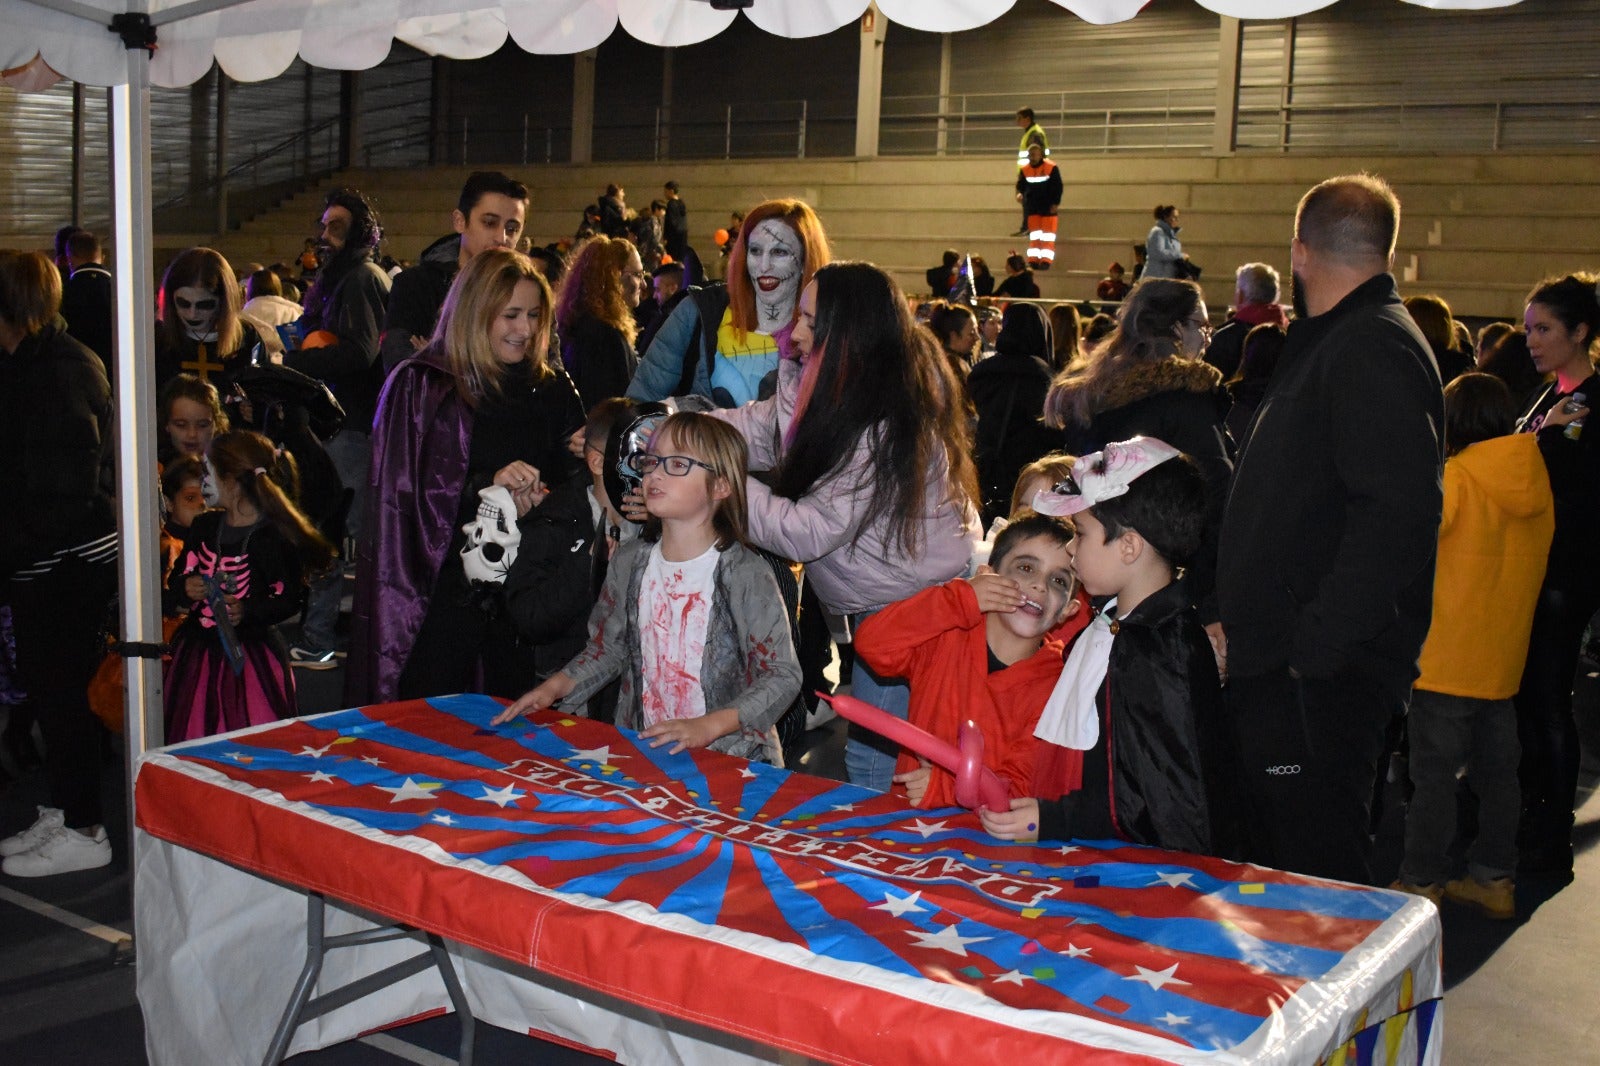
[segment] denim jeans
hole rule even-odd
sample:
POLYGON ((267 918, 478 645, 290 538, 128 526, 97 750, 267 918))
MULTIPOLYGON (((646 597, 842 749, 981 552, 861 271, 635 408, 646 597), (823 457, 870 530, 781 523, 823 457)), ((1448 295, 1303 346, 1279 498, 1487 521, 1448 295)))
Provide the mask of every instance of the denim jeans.
MULTIPOLYGON (((346 520, 346 533, 353 539, 359 536, 371 459, 370 435, 346 429, 336 434, 324 444, 344 487, 354 492, 346 520)), ((331 573, 311 582, 302 618, 300 645, 311 650, 326 651, 334 649, 343 588, 343 572, 336 566, 331 573)))
MULTIPOLYGON (((851 783, 882 792, 890 790, 899 746, 895 742, 851 722, 849 727, 845 756, 847 776, 851 783)), ((886 681, 876 677, 858 657, 851 673, 851 695, 902 719, 908 718, 910 690, 907 683, 886 681)))
POLYGON ((1415 789, 1407 811, 1402 879, 1414 884, 1440 884, 1452 875, 1446 852, 1456 833, 1458 771, 1465 767, 1479 803, 1479 830, 1469 850, 1469 873, 1481 882, 1512 875, 1517 861, 1517 834, 1521 797, 1517 772, 1520 755, 1516 712, 1510 699, 1490 700, 1452 696, 1418 689, 1413 692, 1407 721, 1410 741, 1410 775, 1415 789))

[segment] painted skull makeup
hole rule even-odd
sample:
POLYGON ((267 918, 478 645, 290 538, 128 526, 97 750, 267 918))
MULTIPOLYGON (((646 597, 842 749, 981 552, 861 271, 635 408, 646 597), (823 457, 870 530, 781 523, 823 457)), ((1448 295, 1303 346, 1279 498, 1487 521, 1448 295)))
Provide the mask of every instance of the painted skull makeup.
POLYGON ((791 321, 799 291, 804 267, 803 249, 795 230, 785 222, 775 218, 762 220, 751 229, 745 241, 745 263, 756 301, 758 330, 769 333, 782 328, 791 321))
POLYGON ((193 286, 186 286, 174 290, 172 311, 177 315, 185 333, 190 339, 206 342, 214 341, 216 337, 216 321, 221 305, 220 295, 212 290, 193 286))

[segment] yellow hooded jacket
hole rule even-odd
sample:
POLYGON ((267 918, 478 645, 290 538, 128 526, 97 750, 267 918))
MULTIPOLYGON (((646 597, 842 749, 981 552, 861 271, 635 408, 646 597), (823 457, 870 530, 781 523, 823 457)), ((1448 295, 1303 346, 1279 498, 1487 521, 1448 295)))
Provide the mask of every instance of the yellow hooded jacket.
POLYGON ((1431 627, 1421 654, 1418 688, 1448 695, 1499 700, 1517 693, 1526 659, 1535 605, 1544 577, 1554 526, 1554 504, 1548 476, 1534 433, 1482 440, 1448 459, 1444 468, 1444 493, 1431 627))

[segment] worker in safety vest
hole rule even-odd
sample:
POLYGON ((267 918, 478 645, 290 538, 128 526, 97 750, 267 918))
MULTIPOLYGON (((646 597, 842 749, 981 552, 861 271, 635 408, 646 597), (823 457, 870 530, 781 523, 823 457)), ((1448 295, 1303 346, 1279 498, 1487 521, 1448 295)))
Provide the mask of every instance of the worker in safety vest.
MULTIPOLYGON (((1029 108, 1021 108, 1016 113, 1016 125, 1024 131, 1020 140, 1017 158, 1017 165, 1019 169, 1028 165, 1028 151, 1031 146, 1036 144, 1042 148, 1044 158, 1051 156, 1044 128, 1036 122, 1033 110, 1029 108)), ((1021 236, 1029 233, 1025 211, 1021 227, 1014 235, 1021 236)))
POLYGON ((1028 265, 1036 271, 1049 269, 1054 264, 1058 219, 1058 209, 1063 193, 1063 185, 1058 166, 1044 157, 1044 148, 1037 143, 1027 149, 1027 163, 1019 171, 1016 186, 1017 199, 1022 205, 1029 242, 1027 252, 1028 265))

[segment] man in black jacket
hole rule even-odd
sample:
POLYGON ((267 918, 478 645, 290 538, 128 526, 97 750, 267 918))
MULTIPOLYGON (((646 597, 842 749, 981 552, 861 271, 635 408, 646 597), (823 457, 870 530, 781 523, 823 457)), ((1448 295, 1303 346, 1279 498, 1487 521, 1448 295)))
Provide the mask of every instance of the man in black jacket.
POLYGON ((60 313, 67 323, 70 334, 99 356, 111 383, 116 382, 113 358, 113 277, 103 264, 103 251, 98 238, 89 230, 77 230, 67 239, 67 256, 70 272, 64 283, 60 313))
POLYGON ((1291 250, 1298 321, 1291 325, 1276 374, 1238 460, 1221 532, 1217 588, 1225 638, 1223 647, 1252 827, 1251 861, 1356 882, 1369 881, 1369 807, 1388 726, 1405 708, 1429 622, 1437 534, 1442 504, 1442 392, 1430 349, 1404 309, 1389 271, 1399 220, 1399 202, 1381 179, 1358 175, 1329 179, 1301 200, 1291 250))
MULTIPOLYGON (((344 426, 324 443, 346 491, 352 495, 345 530, 351 538, 358 536, 370 461, 370 431, 383 372, 378 360, 381 327, 391 284, 389 276, 373 262, 382 236, 377 212, 358 190, 340 189, 328 193, 320 220, 320 263, 316 280, 306 295, 301 325, 304 346, 285 353, 283 364, 325 383, 345 410, 344 426)), ((335 667, 334 632, 342 589, 336 572, 314 583, 307 605, 301 640, 290 649, 291 665, 319 669, 335 667)))
POLYGON ((384 373, 423 347, 433 333, 444 300, 459 269, 479 252, 496 247, 515 248, 522 233, 529 196, 526 186, 498 171, 472 172, 463 187, 451 216, 454 233, 433 243, 423 253, 418 263, 395 277, 388 301, 381 345, 384 373))

